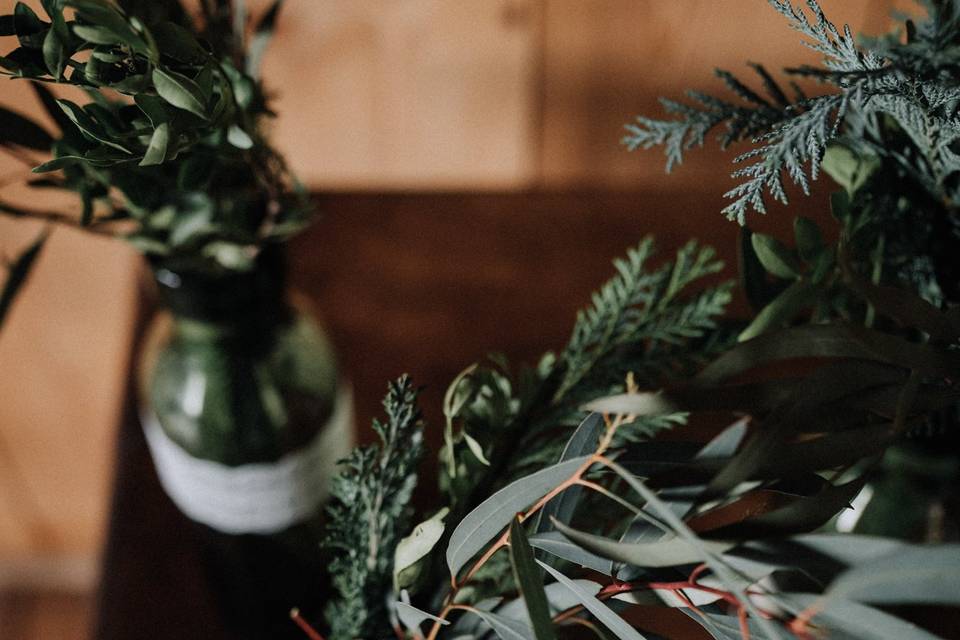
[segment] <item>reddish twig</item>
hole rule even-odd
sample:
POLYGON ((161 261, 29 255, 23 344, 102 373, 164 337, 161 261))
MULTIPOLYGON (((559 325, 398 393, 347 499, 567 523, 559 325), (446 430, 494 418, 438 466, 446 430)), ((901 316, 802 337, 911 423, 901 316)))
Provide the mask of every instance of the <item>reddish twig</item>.
POLYGON ((295 608, 290 610, 290 616, 291 618, 310 640, 324 640, 326 639, 301 616, 299 609, 295 608))

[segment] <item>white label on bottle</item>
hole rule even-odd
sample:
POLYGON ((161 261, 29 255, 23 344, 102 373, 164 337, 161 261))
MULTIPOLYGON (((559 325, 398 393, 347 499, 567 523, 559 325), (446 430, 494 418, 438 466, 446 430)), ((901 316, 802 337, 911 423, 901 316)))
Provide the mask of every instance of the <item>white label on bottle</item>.
POLYGON ((332 417, 308 445, 273 462, 248 464, 233 467, 212 461, 193 457, 166 434, 154 414, 142 415, 142 423, 161 485, 172 500, 186 516, 221 532, 232 535, 277 533, 312 516, 329 494, 329 483, 338 461, 347 455, 353 443, 352 394, 348 388, 342 388, 338 393, 332 417))

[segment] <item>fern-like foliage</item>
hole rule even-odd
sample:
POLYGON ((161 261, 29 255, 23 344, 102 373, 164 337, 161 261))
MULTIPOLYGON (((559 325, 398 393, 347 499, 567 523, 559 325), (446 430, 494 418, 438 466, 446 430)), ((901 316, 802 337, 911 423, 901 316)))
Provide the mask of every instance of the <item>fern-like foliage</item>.
MULTIPOLYGON (((729 283, 707 288, 692 295, 685 295, 694 283, 721 270, 723 265, 711 247, 700 246, 693 240, 677 251, 675 260, 652 270, 647 267, 655 249, 652 238, 647 237, 636 247, 629 250, 625 259, 614 261, 618 274, 594 293, 591 306, 579 313, 569 343, 560 356, 563 376, 554 396, 555 400, 561 399, 585 380, 612 366, 617 370, 616 361, 624 356, 624 346, 650 354, 665 345, 679 344, 692 338, 698 338, 716 327, 716 320, 723 312, 731 298, 731 287, 729 283)), ((624 371, 615 373, 621 380, 624 371)))
POLYGON ((953 0, 930 0, 928 19, 920 24, 908 23, 906 44, 892 38, 874 41, 869 47, 859 46, 849 27, 838 28, 824 13, 817 0, 807 0, 805 9, 789 0, 767 0, 807 40, 803 43, 823 55, 823 66, 786 69, 788 75, 815 78, 833 86, 837 92, 808 98, 793 81, 793 99, 761 65, 752 65, 762 80, 765 96, 756 93, 727 71, 716 72, 739 101, 731 101, 691 91, 692 105, 665 100, 663 104, 671 119, 661 120, 642 117, 627 127, 628 134, 622 142, 630 149, 664 146, 668 171, 681 161, 686 150, 703 145, 709 131, 726 124, 719 138, 722 146, 751 139, 757 146, 736 158, 735 163, 747 163, 732 174, 742 182, 725 194, 732 201, 722 212, 743 224, 749 211, 766 212, 766 197, 787 203, 787 179, 807 194, 829 144, 845 136, 866 140, 886 155, 888 146, 881 131, 888 116, 908 135, 915 149, 896 159, 936 197, 956 197, 947 181, 960 167, 954 147, 960 133, 960 121, 957 117, 960 19, 953 0))
POLYGON ((385 423, 374 419, 373 428, 382 442, 378 445, 355 449, 344 462, 345 470, 334 479, 331 504, 328 508, 328 527, 323 546, 331 552, 330 572, 337 595, 327 606, 326 617, 331 626, 330 637, 334 640, 385 637, 390 633, 385 606, 392 585, 393 549, 410 527, 409 501, 417 479, 416 470, 422 451, 422 430, 421 415, 417 405, 417 392, 407 375, 390 384, 384 402, 387 418, 385 423))

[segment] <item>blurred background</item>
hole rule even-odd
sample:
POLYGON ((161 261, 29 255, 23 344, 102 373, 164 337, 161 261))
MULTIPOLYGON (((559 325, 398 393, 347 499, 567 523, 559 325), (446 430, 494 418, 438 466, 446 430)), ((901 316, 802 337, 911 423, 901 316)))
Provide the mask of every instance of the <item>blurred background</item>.
MULTIPOLYGON (((660 151, 630 154, 618 144, 625 124, 638 114, 659 115, 658 95, 679 97, 685 87, 719 91, 713 67, 744 72, 746 61, 762 61, 772 70, 816 60, 762 0, 287 0, 263 74, 275 97, 274 138, 304 182, 315 192, 321 218, 292 248, 293 283, 317 304, 355 389, 360 429, 375 415, 387 380, 406 370, 425 388, 426 417, 436 426, 444 386, 461 368, 495 350, 521 363, 564 344, 576 311, 611 271, 610 260, 649 232, 668 250, 693 235, 716 245, 734 271, 737 227, 720 216, 732 155, 712 148, 694 154, 669 177, 660 151)), ((110 512, 116 483, 136 487, 141 469, 123 454, 123 426, 130 422, 127 400, 136 341, 150 308, 150 290, 136 255, 121 244, 58 229, 0 335, 0 638, 84 638, 93 624, 107 530, 130 513, 110 512)), ((906 0, 820 0, 829 17, 868 34, 887 30, 891 8, 912 5, 906 0)), ((2 82, 0 104, 44 119, 26 83, 2 82)), ((10 256, 36 232, 29 224, 0 218, 0 250, 10 256)), ((34 197, 16 186, 26 175, 19 164, 0 156, 0 193, 4 199, 34 197)), ((756 221, 759 229, 787 230, 791 217, 772 215, 756 221)), ((792 212, 823 217, 823 198, 814 196, 792 212)), ((137 535, 163 537, 163 526, 143 519, 137 535)), ((0 13, 11 13, 14 1, 0 0, 0 13)), ((150 514, 149 490, 141 508, 150 514)), ((136 608, 113 615, 136 617, 136 608)), ((1 38, 3 53, 14 46, 1 38)))

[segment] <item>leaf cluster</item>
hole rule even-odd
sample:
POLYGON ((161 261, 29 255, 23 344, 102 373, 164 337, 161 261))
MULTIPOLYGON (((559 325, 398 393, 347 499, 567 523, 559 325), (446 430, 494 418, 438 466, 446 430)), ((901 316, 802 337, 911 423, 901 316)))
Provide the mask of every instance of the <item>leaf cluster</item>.
POLYGON ((31 186, 72 191, 80 197, 82 214, 76 217, 9 205, 2 207, 7 214, 77 224, 93 230, 113 229, 154 261, 215 271, 248 270, 263 244, 283 240, 306 223, 309 210, 301 190, 263 134, 263 120, 271 115, 257 71, 263 47, 276 20, 280 1, 275 2, 249 35, 243 2, 203 1, 201 17, 193 19, 176 0, 145 2, 138 0, 45 0, 43 18, 19 1, 11 14, 0 16, 0 36, 14 37, 18 46, 0 58, 3 75, 32 81, 39 100, 59 130, 55 135, 21 115, 3 109, 0 147, 53 154, 51 159, 32 169, 43 177, 31 181, 31 186), (45 86, 63 83, 80 88, 90 99, 84 105, 54 96, 45 86))

